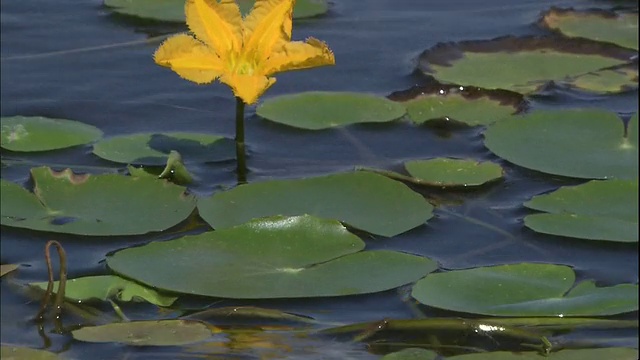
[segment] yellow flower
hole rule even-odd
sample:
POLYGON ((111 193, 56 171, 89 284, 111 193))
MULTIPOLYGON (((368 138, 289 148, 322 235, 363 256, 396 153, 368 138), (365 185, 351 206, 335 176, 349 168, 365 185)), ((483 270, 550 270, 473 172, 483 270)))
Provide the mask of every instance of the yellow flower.
POLYGON ((304 42, 291 40, 292 24, 292 14, 295 0, 257 0, 251 12, 243 19, 238 6, 233 0, 187 0, 185 7, 186 21, 191 33, 174 35, 161 44, 153 56, 157 64, 168 67, 185 79, 200 84, 210 83, 217 79, 231 87, 235 95, 248 104, 252 104, 277 80, 269 75, 279 72, 335 64, 334 55, 325 43, 311 37, 304 42))

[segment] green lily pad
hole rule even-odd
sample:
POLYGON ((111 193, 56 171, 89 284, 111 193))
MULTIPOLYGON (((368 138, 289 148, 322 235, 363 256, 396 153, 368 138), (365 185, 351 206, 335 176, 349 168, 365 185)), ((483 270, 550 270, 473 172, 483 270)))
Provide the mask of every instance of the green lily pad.
POLYGON ((484 267, 430 274, 416 283, 412 291, 412 296, 421 303, 432 307, 461 312, 498 316, 602 316, 637 311, 638 307, 638 285, 624 284, 607 287, 597 287, 593 281, 582 281, 574 286, 575 275, 572 269, 567 266, 548 264, 522 263, 518 264, 484 267))
POLYGON ((388 354, 382 357, 381 360, 435 360, 439 355, 433 351, 420 348, 406 348, 406 349, 388 354))
POLYGON ((265 101, 257 107, 256 112, 259 116, 278 123, 305 129, 315 130, 341 126, 357 123, 387 122, 401 118, 407 112, 403 106, 386 98, 369 94, 349 92, 305 92, 289 95, 285 95, 272 98, 265 101))
POLYGON ((118 273, 154 287, 175 292, 216 297, 249 299, 317 297, 339 296, 379 292, 413 282, 437 268, 437 264, 428 258, 387 250, 363 251, 364 241, 350 233, 339 222, 306 215, 293 217, 275 217, 259 219, 235 227, 162 242, 154 242, 143 246, 121 250, 106 258, 108 266, 118 273))
POLYGON ((611 43, 624 47, 638 50, 639 39, 638 36, 638 13, 618 13, 611 11, 601 9, 575 10, 571 8, 567 9, 553 7, 544 13, 538 24, 547 29, 557 31, 566 36, 571 37, 579 37, 611 43))
POLYGON ((212 197, 198 199, 198 210, 201 217, 215 229, 226 228, 241 224, 255 218, 276 215, 299 215, 308 214, 341 221, 355 228, 375 234, 391 237, 423 224, 432 217, 433 206, 420 195, 405 185, 381 175, 365 172, 350 172, 319 177, 293 180, 276 180, 242 185, 227 191, 215 193, 212 197))
POLYGON ((535 231, 549 234, 595 240, 601 240, 627 242, 638 242, 638 178, 634 180, 622 180, 592 181, 578 186, 564 187, 549 194, 536 196, 524 204, 528 208, 547 212, 547 214, 533 214, 525 217, 525 225, 535 231))
POLYGON ((638 73, 637 64, 631 63, 612 67, 576 76, 566 83, 567 87, 582 89, 601 89, 601 91, 608 93, 615 93, 633 90, 637 88, 638 80, 638 73))
POLYGON ((165 166, 172 151, 178 151, 186 163, 221 161, 235 159, 235 143, 230 139, 219 136, 199 133, 173 132, 166 133, 142 133, 118 136, 102 140, 94 144, 93 154, 110 161, 121 163, 154 166, 165 166))
MULTIPOLYGON (((114 298, 120 301, 145 301, 160 306, 167 307, 174 303, 177 297, 161 295, 155 290, 117 276, 109 275, 102 276, 91 276, 72 279, 67 280, 64 297, 72 301, 83 302, 89 300, 96 299, 105 301, 114 298)), ((29 284, 45 291, 49 282, 39 282, 29 284)), ((54 292, 57 292, 59 281, 54 282, 54 292)))
MULTIPOLYGON (((184 0, 104 0, 104 5, 112 9, 115 13, 157 21, 185 23, 184 4, 184 0)), ((293 19, 309 18, 321 15, 328 11, 328 4, 326 0, 297 0, 294 8, 293 19)), ((236 0, 243 14, 247 14, 256 2, 252 0, 236 0)))
POLYGON ((0 348, 0 357, 4 360, 58 360, 62 358, 55 353, 44 350, 17 346, 3 345, 0 348))
POLYGON ((59 172, 54 171, 47 167, 31 168, 31 175, 34 185, 33 193, 15 183, 0 178, 1 196, 1 225, 59 233, 86 235, 132 235, 165 230, 183 221, 192 213, 196 202, 194 196, 185 194, 185 188, 168 182, 147 177, 133 177, 110 174, 103 175, 75 174, 69 169, 59 172))
POLYGON ((553 352, 548 355, 543 355, 538 352, 533 351, 516 353, 503 351, 467 354, 454 356, 445 358, 448 360, 600 360, 604 359, 627 360, 634 360, 638 359, 638 350, 630 348, 610 347, 612 348, 576 349, 570 349, 553 352))
POLYGON ((490 126, 485 133, 485 146, 498 156, 519 166, 547 173, 577 178, 600 179, 616 178, 631 179, 638 177, 638 115, 634 115, 628 124, 626 137, 623 121, 614 113, 598 109, 572 109, 570 110, 543 110, 501 121, 490 126))
POLYGON ((0 277, 1 277, 19 268, 19 265, 17 264, 3 264, 1 265, 0 266, 0 277))
MULTIPOLYGON (((440 82, 468 86, 475 86, 488 89, 504 89, 526 94, 534 94, 545 90, 550 82, 560 83, 583 90, 599 93, 609 93, 611 88, 601 88, 597 86, 602 82, 593 82, 575 81, 575 78, 604 69, 629 63, 632 57, 636 55, 634 50, 622 48, 615 45, 583 39, 570 39, 559 37, 520 37, 507 36, 491 40, 473 41, 465 41, 458 43, 442 43, 422 53, 419 58, 418 69, 440 82)), ((633 88, 637 88, 637 64, 635 70, 636 77, 633 88)), ((612 74, 608 72, 598 74, 603 78, 612 74)))
POLYGON ((497 164, 489 162, 478 162, 474 160, 443 158, 435 158, 427 160, 415 160, 405 162, 405 167, 409 174, 423 183, 427 183, 436 186, 477 186, 482 185, 488 182, 497 180, 503 177, 503 169, 497 164))
POLYGON ((47 118, 38 116, 34 117, 18 116, 0 118, 1 133, 0 136, 0 147, 11 151, 28 152, 45 151, 66 148, 90 143, 102 137, 102 131, 93 126, 72 120, 47 118))
POLYGON ((117 323, 95 326, 86 326, 71 332, 74 339, 81 341, 99 343, 110 342, 123 343, 128 345, 141 346, 176 346, 183 345, 205 340, 211 337, 213 333, 211 328, 206 324, 198 321, 190 320, 151 320, 147 321, 136 321, 117 323))
POLYGON ((487 90, 475 87, 467 87, 436 84, 425 86, 417 86, 407 90, 390 94, 389 99, 401 102, 406 106, 409 118, 417 125, 436 120, 443 120, 463 123, 469 126, 487 125, 521 111, 526 105, 522 95, 517 93, 503 90, 487 90))

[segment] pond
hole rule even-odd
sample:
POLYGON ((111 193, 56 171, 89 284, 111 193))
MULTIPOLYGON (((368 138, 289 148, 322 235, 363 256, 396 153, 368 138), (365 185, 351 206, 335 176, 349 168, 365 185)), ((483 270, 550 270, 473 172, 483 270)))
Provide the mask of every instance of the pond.
MULTIPOLYGON (((320 16, 293 18, 293 40, 322 39, 333 51, 336 65, 276 74, 277 81, 255 104, 246 106, 247 184, 238 185, 234 147, 236 99, 224 84, 197 85, 154 63, 153 54, 167 35, 187 31, 186 25, 121 14, 101 2, 24 0, 1 2, 2 227, 0 261, 19 266, 1 278, 1 337, 3 357, 16 347, 49 350, 63 359, 169 358, 256 359, 476 359, 489 359, 525 351, 533 360, 548 347, 556 358, 638 358, 638 297, 637 2, 594 0, 450 0, 333 0, 320 16), (68 298, 60 320, 48 312, 42 321, 34 321, 43 294, 27 284, 48 281, 45 246, 52 239, 64 246, 68 279, 121 274, 90 286, 105 299, 68 298), (90 138, 79 145, 43 151, 22 151, 11 146, 31 117, 73 120, 89 126, 90 138), (558 19, 570 8, 598 19, 626 21, 634 36, 607 23, 605 28, 632 38, 629 46, 562 35, 540 25, 541 16, 553 8, 558 19), (72 331, 90 325, 119 324, 134 326, 144 320, 180 319, 185 322, 167 323, 169 346, 134 346, 108 336, 103 342, 72 331), (185 188, 146 175, 162 171, 166 158, 143 161, 140 154, 126 160, 129 145, 108 144, 106 140, 145 132, 163 154, 178 148, 191 180, 185 188), (171 138, 174 131, 226 137, 215 148, 195 138, 171 138), (479 174, 478 164, 493 165, 486 179, 459 178, 461 173, 479 174), (513 81, 530 75, 539 64, 544 77, 513 81), (19 189, 36 187, 36 197, 19 189), (562 59, 547 65, 548 55, 562 59), (85 219, 97 213, 105 219, 85 219), (443 159, 466 159, 465 164, 443 159)), ((36 146, 65 136, 67 130, 44 129, 36 146)), ((149 329, 115 328, 144 345, 149 329)), ((68 282, 67 297, 80 286, 68 282)), ((52 247, 54 270, 60 264, 52 247)))

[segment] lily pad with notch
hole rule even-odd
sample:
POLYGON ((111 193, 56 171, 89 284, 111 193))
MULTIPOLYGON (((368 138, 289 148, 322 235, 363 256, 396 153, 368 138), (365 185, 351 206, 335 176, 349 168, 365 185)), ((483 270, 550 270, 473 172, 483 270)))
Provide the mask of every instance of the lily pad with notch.
POLYGON ((0 117, 0 124, 1 130, 0 141, 0 145, 3 149, 20 152, 31 152, 55 150, 91 143, 101 138, 103 133, 96 127, 73 120, 48 118, 39 116, 28 117, 26 116, 13 116, 11 117, 0 117))
POLYGON ((484 267, 430 274, 413 285, 412 296, 422 304, 433 307, 452 311, 497 316, 535 317, 540 316, 603 316, 638 311, 638 284, 621 284, 613 286, 599 287, 590 279, 575 284, 575 274, 571 268, 563 265, 528 263, 515 264, 484 267))
POLYGON ((177 346, 189 344, 205 340, 211 338, 214 333, 220 331, 202 322, 193 320, 180 320, 171 319, 167 320, 152 320, 134 321, 92 326, 86 326, 70 332, 75 340, 87 342, 102 343, 121 343, 136 346, 177 346))
POLYGON ((461 123, 470 126, 488 125, 501 119, 524 110, 526 106, 526 102, 521 94, 504 90, 488 90, 470 86, 466 87, 455 85, 445 85, 435 83, 423 86, 415 86, 410 89, 393 93, 388 96, 389 99, 403 103, 406 107, 408 116, 414 123, 421 124, 443 119, 449 121, 461 123))
MULTIPOLYGON (((104 5, 113 10, 115 13, 150 20, 166 22, 170 22, 185 23, 184 0, 104 0, 104 5)), ((297 0, 294 8, 293 19, 309 18, 321 15, 327 12, 329 7, 326 0, 297 0)), ((248 13, 256 2, 253 0, 237 0, 237 3, 243 15, 248 13)))
POLYGON ((94 145, 93 153, 101 158, 119 163, 154 166, 164 166, 167 162, 172 151, 178 152, 185 163, 222 161, 235 159, 235 145, 233 140, 219 136, 199 133, 177 132, 169 132, 167 133, 142 133, 112 137, 100 141, 94 145))
POLYGON ((433 216, 433 207, 419 194, 400 182, 392 180, 384 176, 368 172, 349 172, 317 177, 292 180, 275 180, 246 184, 227 191, 215 193, 211 197, 198 199, 198 210, 201 217, 215 229, 226 228, 241 224, 255 218, 277 215, 301 215, 308 214, 341 221, 355 228, 375 234, 391 237, 421 225, 433 216))
POLYGON ((366 244, 337 221, 305 215, 292 217, 280 216, 259 219, 231 228, 182 237, 174 240, 150 243, 143 246, 121 250, 107 257, 107 264, 113 271, 153 287, 179 293, 227 298, 255 299, 321 297, 340 296, 371 293, 392 289, 415 281, 438 268, 437 263, 424 257, 389 250, 361 251, 366 244))
POLYGON ((256 114, 271 121, 294 127, 312 130, 317 130, 359 123, 389 122, 403 117, 406 112, 405 107, 384 97, 369 94, 352 92, 339 92, 313 91, 279 96, 266 100, 257 107, 256 114))
POLYGON ((95 175, 88 174, 78 175, 68 169, 58 172, 46 167, 31 168, 31 177, 34 187, 32 192, 15 183, 1 179, 0 184, 2 193, 1 202, 1 224, 7 226, 59 233, 102 236, 133 235, 165 230, 178 224, 187 218, 194 210, 196 203, 195 197, 186 193, 185 188, 165 181, 146 177, 132 177, 113 174, 95 175))
MULTIPOLYGON (((636 51, 618 46, 585 39, 570 39, 558 36, 537 37, 533 36, 522 37, 506 36, 490 40, 464 41, 457 43, 440 43, 422 53, 419 57, 418 69, 442 83, 479 87, 489 89, 504 89, 528 95, 535 94, 547 89, 549 84, 557 83, 596 93, 608 93, 611 89, 599 87, 600 82, 575 82, 575 78, 604 69, 631 63, 636 51)), ((635 63, 635 81, 624 89, 637 88, 637 63, 635 63)), ((610 76, 609 72, 602 72, 599 76, 610 76)))
POLYGON ((409 174, 420 182, 420 184, 426 184, 434 186, 448 187, 463 186, 461 187, 479 186, 491 181, 495 181, 503 177, 503 169, 497 164, 489 162, 479 162, 474 160, 464 159, 439 158, 424 160, 414 160, 405 162, 405 167, 409 174))
POLYGON ((639 37, 638 36, 638 12, 631 12, 621 13, 609 10, 597 9, 578 10, 571 8, 564 8, 552 7, 541 16, 538 25, 544 28, 555 31, 569 37, 580 37, 605 42, 612 43, 624 47, 638 50, 639 37))
MULTIPOLYGON (((65 290, 65 298, 72 301, 83 302, 96 299, 105 301, 113 298, 119 301, 129 302, 131 301, 135 302, 146 301, 157 306, 167 307, 174 303, 177 297, 160 294, 155 290, 126 279, 113 275, 103 275, 99 276, 90 276, 72 279, 67 280, 65 290)), ((46 290, 48 282, 38 282, 28 284, 42 290, 46 290)), ((59 285, 58 281, 54 282, 53 292, 56 293, 59 285)))
POLYGON ((615 179, 603 181, 595 180, 577 186, 563 187, 551 193, 534 197, 523 205, 529 208, 546 212, 545 214, 534 214, 524 217, 525 225, 535 231, 548 234, 593 240, 628 242, 638 242, 638 179, 630 180, 619 180, 615 179))
POLYGON ((504 120, 490 126, 485 133, 485 146, 496 155, 519 166, 547 173, 570 177, 592 179, 607 179, 611 178, 632 179, 638 177, 638 114, 632 117, 625 128, 625 123, 615 113, 595 108, 593 109, 541 110, 504 120))

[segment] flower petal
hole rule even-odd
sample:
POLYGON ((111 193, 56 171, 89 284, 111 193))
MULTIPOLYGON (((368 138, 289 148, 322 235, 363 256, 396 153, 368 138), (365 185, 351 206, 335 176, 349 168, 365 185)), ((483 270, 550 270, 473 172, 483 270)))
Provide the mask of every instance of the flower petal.
POLYGON ((186 22, 191 32, 201 41, 214 49, 220 58, 224 59, 228 58, 228 53, 233 50, 239 52, 242 47, 242 16, 238 6, 234 0, 198 0, 187 0, 185 6, 186 22))
POLYGON ((230 86, 236 96, 241 98, 246 104, 254 104, 262 94, 272 85, 276 82, 276 78, 270 78, 265 76, 253 75, 244 75, 229 73, 220 76, 220 81, 230 86))
POLYGON ((163 42, 154 54, 154 59, 157 64, 162 66, 169 67, 184 79, 201 84, 210 83, 220 76, 224 69, 223 64, 219 57, 208 47, 191 36, 186 34, 180 34, 171 37, 163 42))
POLYGON ((333 53, 324 42, 313 38, 309 38, 304 42, 299 41, 293 42, 283 43, 281 47, 275 50, 263 65, 262 72, 267 75, 273 74, 278 72, 316 67, 335 64, 335 59, 333 53))
POLYGON ((295 0, 256 0, 255 4, 251 11, 244 20, 243 29, 244 53, 254 60, 258 62, 264 61, 269 56, 274 45, 280 42, 287 42, 291 40, 292 24, 292 16, 295 0))

